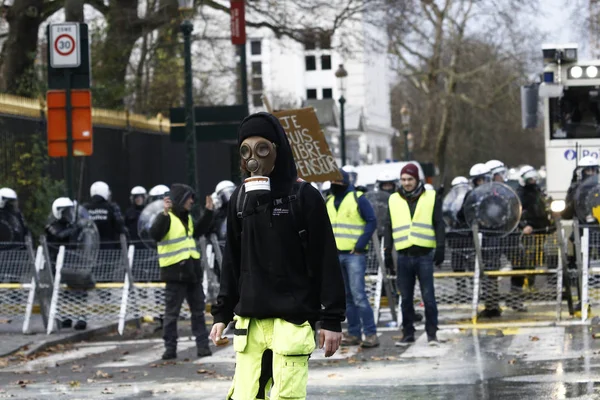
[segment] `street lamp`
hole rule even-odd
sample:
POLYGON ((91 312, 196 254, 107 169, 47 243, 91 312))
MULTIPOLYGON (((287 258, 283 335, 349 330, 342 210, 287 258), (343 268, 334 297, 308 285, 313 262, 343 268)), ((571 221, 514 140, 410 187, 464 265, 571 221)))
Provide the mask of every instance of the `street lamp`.
POLYGON ((179 10, 184 19, 180 26, 184 39, 184 65, 185 85, 184 89, 185 93, 185 113, 186 124, 185 126, 186 138, 188 183, 194 190, 198 189, 196 169, 197 143, 195 132, 195 126, 193 96, 193 83, 192 72, 191 49, 191 35, 193 31, 193 22, 190 20, 194 10, 194 0, 178 0, 179 10))
POLYGON ((409 108, 405 104, 401 109, 400 113, 401 115, 401 120, 403 128, 404 138, 404 155, 405 161, 409 161, 409 139, 410 117, 411 117, 409 108))
POLYGON ((340 94, 339 102, 340 104, 340 134, 341 162, 342 166, 346 165, 346 157, 345 134, 345 124, 344 109, 344 105, 346 101, 344 97, 345 92, 346 88, 346 79, 348 75, 347 71, 344 68, 343 64, 340 64, 335 74, 336 78, 338 79, 340 94))

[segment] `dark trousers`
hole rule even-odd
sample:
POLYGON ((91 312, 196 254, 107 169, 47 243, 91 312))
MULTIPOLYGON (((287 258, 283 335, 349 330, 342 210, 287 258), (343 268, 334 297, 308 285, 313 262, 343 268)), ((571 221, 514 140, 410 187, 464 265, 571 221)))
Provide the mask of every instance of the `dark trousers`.
POLYGON ((425 328, 428 335, 431 336, 435 335, 438 329, 438 311, 435 297, 433 267, 433 257, 434 251, 424 256, 411 256, 398 254, 397 286, 400 290, 402 301, 401 305, 403 332, 405 336, 409 336, 414 335, 415 328, 414 327, 415 314, 414 305, 414 290, 417 277, 420 285, 422 298, 425 308, 425 315, 426 321, 425 328))
POLYGON ((208 333, 206 327, 204 314, 205 308, 205 298, 201 283, 167 282, 165 290, 165 314, 163 328, 163 337, 166 348, 176 349, 178 336, 177 325, 182 304, 184 299, 188 302, 192 316, 191 321, 192 332, 196 339, 196 342, 199 347, 208 346, 208 333))

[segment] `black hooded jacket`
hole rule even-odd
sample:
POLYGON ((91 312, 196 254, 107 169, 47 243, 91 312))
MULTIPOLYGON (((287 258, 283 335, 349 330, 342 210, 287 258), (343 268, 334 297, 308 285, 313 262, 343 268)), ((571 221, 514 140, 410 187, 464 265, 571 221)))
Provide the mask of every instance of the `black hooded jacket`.
POLYGON ((323 329, 340 332, 345 315, 345 290, 334 236, 323 199, 319 192, 308 184, 301 192, 302 215, 295 215, 296 221, 301 220, 308 233, 305 252, 290 212, 290 203, 273 205, 274 200, 288 197, 297 178, 296 167, 287 137, 278 119, 268 113, 258 113, 247 117, 241 124, 238 139, 238 145, 249 136, 261 136, 273 141, 277 146, 277 153, 274 169, 270 175, 272 193, 253 198, 248 194, 247 210, 258 205, 258 211, 242 218, 238 218, 235 207, 242 187, 238 187, 231 197, 227 223, 227 237, 221 274, 220 292, 216 304, 212 309, 215 323, 229 323, 234 314, 258 319, 269 318, 281 318, 293 323, 300 324, 307 321, 313 325, 319 319, 323 329))
MULTIPOLYGON (((202 281, 202 270, 200 260, 190 258, 171 266, 160 268, 160 280, 166 282, 180 282, 197 283, 202 281)), ((187 185, 179 184, 173 184, 171 187, 170 196, 173 206, 171 212, 179 218, 187 231, 188 227, 188 217, 189 213, 182 207, 190 196, 195 196, 193 189, 187 185)), ((150 235, 156 242, 160 242, 166 235, 170 229, 171 217, 161 212, 155 219, 150 230, 150 235)), ((191 235, 196 239, 207 232, 213 217, 213 211, 209 210, 205 210, 200 220, 194 223, 194 231, 191 235)))

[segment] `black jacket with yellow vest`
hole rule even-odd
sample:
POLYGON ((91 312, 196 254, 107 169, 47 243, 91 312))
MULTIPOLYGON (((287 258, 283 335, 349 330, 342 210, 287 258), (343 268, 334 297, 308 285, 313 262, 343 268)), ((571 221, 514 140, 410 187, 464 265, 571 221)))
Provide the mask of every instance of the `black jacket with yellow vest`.
MULTIPOLYGON (((202 269, 200 259, 189 258, 171 266, 160 268, 160 280, 166 282, 182 282, 197 283, 202 280, 202 269)), ((182 221, 184 227, 188 227, 188 217, 189 213, 183 208, 183 202, 186 200, 182 198, 183 192, 191 190, 190 186, 179 184, 172 184, 170 196, 173 204, 172 213, 182 221)), ((150 230, 151 237, 158 243, 166 236, 170 229, 171 217, 161 212, 156 218, 150 230)), ((197 239, 201 236, 207 233, 213 218, 213 211, 209 210, 205 210, 201 218, 194 225, 193 238, 197 239)))

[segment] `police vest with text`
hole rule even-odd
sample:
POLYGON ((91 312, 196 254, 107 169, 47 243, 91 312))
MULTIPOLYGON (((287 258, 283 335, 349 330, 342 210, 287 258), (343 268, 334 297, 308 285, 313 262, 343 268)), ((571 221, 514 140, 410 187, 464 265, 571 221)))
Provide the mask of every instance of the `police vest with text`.
POLYGON ((411 217, 409 206, 406 200, 401 197, 399 193, 395 193, 389 197, 389 208, 392 226, 392 233, 396 251, 406 249, 412 246, 417 246, 427 248, 436 248, 436 243, 435 232, 432 224, 436 195, 435 191, 425 190, 418 200, 414 215, 411 217))
POLYGON ((186 230, 181 220, 171 212, 169 212, 170 222, 170 228, 163 240, 157 243, 159 267, 168 267, 190 258, 196 259, 200 259, 200 254, 196 246, 196 242, 192 235, 194 227, 192 218, 188 215, 188 229, 186 230))
POLYGON ((366 223, 360 214, 357 201, 358 197, 362 196, 363 192, 349 192, 344 198, 336 211, 334 203, 336 199, 332 195, 327 202, 327 209, 332 226, 336 242, 337 247, 339 251, 350 251, 354 249, 358 240, 363 233, 366 223))

